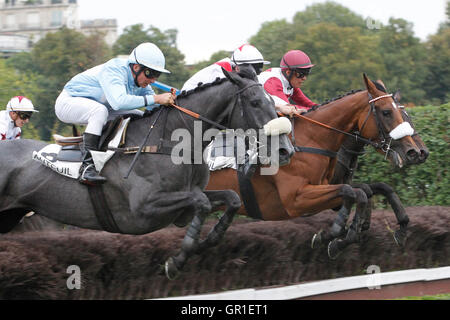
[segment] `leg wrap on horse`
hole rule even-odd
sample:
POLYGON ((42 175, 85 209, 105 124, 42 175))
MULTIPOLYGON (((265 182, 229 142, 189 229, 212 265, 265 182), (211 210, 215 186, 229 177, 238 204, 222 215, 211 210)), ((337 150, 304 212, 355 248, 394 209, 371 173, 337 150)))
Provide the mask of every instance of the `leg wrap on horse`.
POLYGON ((87 133, 83 133, 83 143, 81 144, 82 158, 82 165, 80 169, 80 175, 79 179, 80 183, 85 184, 96 185, 105 183, 107 179, 99 175, 95 168, 92 156, 90 150, 98 151, 98 147, 100 136, 87 133))

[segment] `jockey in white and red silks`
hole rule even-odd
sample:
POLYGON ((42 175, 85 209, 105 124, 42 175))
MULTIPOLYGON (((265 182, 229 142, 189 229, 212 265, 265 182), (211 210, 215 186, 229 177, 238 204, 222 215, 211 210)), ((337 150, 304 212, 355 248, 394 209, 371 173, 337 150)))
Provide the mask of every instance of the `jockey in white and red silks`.
POLYGON ((299 50, 291 50, 284 55, 280 64, 280 68, 272 68, 263 72, 258 76, 259 82, 263 85, 266 92, 275 100, 275 109, 287 115, 300 114, 305 112, 317 104, 311 101, 300 89, 303 83, 307 78, 313 65, 307 55, 303 52, 299 50), (291 104, 289 98, 293 101, 295 105, 291 104))
POLYGON ((269 64, 270 62, 264 60, 262 54, 253 46, 245 43, 234 51, 230 58, 225 58, 199 71, 186 81, 181 90, 182 91, 186 91, 194 89, 199 86, 211 83, 219 79, 226 78, 222 71, 222 67, 229 72, 235 70, 237 65, 250 64, 254 68, 257 75, 261 73, 264 64, 269 64))
POLYGON ((38 112, 34 107, 30 99, 22 96, 16 96, 9 101, 7 105, 6 110, 0 111, 0 140, 11 140, 20 139, 21 135, 21 129, 29 120, 34 112, 38 112))

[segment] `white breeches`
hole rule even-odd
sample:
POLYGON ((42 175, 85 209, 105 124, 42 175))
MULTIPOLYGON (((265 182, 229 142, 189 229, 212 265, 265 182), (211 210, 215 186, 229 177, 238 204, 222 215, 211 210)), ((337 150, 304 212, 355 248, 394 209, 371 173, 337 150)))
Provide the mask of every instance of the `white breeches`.
POLYGON ((142 116, 143 112, 139 110, 110 110, 104 105, 94 100, 81 97, 71 97, 67 91, 63 90, 55 102, 55 112, 58 119, 65 123, 83 125, 87 125, 85 132, 96 135, 101 135, 103 127, 107 121, 121 114, 138 114, 142 116))

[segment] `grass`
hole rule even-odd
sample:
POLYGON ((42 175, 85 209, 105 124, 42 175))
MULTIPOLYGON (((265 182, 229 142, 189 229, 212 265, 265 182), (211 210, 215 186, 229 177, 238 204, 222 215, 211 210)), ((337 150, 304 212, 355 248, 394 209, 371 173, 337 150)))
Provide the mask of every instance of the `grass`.
POLYGON ((450 293, 446 293, 448 294, 429 295, 421 296, 416 296, 406 297, 395 299, 396 300, 450 300, 450 293))

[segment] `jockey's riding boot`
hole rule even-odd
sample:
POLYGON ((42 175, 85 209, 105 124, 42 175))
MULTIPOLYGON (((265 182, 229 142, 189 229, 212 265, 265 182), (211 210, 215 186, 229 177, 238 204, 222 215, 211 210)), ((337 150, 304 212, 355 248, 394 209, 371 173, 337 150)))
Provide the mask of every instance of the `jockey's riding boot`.
POLYGON ((91 152, 91 150, 98 151, 98 147, 100 136, 87 133, 83 133, 83 143, 81 144, 82 158, 82 165, 80 168, 80 173, 79 182, 83 184, 94 185, 104 184, 107 180, 106 178, 99 175, 95 168, 91 152))

